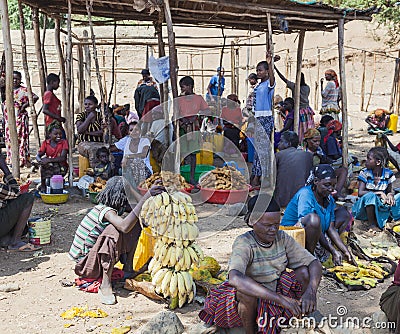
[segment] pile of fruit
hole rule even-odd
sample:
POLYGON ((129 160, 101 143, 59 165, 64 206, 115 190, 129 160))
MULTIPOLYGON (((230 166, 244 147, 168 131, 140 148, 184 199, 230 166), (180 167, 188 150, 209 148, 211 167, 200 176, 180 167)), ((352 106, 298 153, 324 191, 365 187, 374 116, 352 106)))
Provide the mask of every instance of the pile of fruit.
POLYGON ((235 168, 231 166, 223 166, 225 167, 215 169, 209 172, 203 177, 200 180, 200 184, 202 188, 210 188, 220 190, 240 190, 247 189, 248 185, 243 175, 235 168))
POLYGON ((89 184, 88 189, 91 192, 98 192, 102 191, 105 187, 106 185, 106 181, 99 177, 97 177, 94 183, 89 184))
POLYGON ((169 189, 176 189, 178 190, 190 188, 191 184, 187 183, 183 176, 174 173, 169 171, 160 171, 162 172, 157 172, 152 175, 147 179, 141 182, 139 185, 140 188, 147 189, 151 188, 156 181, 161 180, 161 181, 164 186, 165 187, 169 189))
POLYGON ((389 275, 389 273, 385 271, 379 263, 373 262, 370 263, 358 261, 357 266, 343 262, 342 266, 338 266, 328 269, 328 271, 335 274, 335 278, 342 283, 347 286, 362 286, 368 289, 375 286, 379 282, 389 275))
POLYGON ((193 264, 198 264, 203 257, 203 253, 200 247, 194 243, 199 234, 199 230, 196 224, 198 218, 191 197, 181 192, 176 192, 171 194, 164 192, 156 196, 151 197, 144 203, 140 215, 141 222, 151 228, 153 234, 156 238, 156 243, 154 249, 154 255, 148 266, 156 292, 166 298, 170 297, 170 308, 182 307, 186 302, 191 303, 196 293, 196 287, 189 270, 193 264))
POLYGON ((227 279, 227 272, 225 271, 220 272, 221 267, 218 262, 214 258, 209 256, 205 256, 203 260, 201 260, 197 267, 195 264, 189 271, 193 278, 197 282, 203 282, 208 283, 214 285, 218 285, 227 279))

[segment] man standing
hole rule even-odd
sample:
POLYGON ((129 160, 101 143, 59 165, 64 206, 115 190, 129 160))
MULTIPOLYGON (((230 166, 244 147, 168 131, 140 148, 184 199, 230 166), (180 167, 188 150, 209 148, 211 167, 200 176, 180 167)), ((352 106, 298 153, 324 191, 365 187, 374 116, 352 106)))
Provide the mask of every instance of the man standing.
POLYGON ((206 101, 209 102, 216 102, 216 98, 222 96, 225 87, 224 68, 218 67, 217 70, 217 74, 212 77, 207 88, 206 101))

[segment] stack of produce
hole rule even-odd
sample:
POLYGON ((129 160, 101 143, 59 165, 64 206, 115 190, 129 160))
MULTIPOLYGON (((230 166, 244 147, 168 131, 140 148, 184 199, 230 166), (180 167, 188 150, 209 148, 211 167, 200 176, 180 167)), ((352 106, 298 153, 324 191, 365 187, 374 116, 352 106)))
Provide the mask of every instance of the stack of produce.
POLYGON ((164 298, 170 297, 170 308, 182 307, 187 300, 188 303, 192 302, 196 292, 196 288, 189 270, 193 264, 198 264, 203 257, 203 253, 200 247, 194 243, 199 234, 199 230, 196 223, 198 219, 191 197, 181 192, 176 192, 171 194, 164 192, 156 196, 151 197, 144 203, 140 215, 141 222, 149 226, 157 240, 154 249, 154 255, 148 266, 156 292, 164 296, 164 298))
POLYGON ((106 184, 106 181, 99 177, 97 177, 94 183, 89 184, 88 189, 91 192, 95 192, 97 193, 101 191, 105 188, 106 184))
POLYGON ((190 271, 189 271, 193 278, 197 282, 203 282, 208 283, 214 285, 218 285, 227 279, 227 271, 220 271, 221 267, 217 260, 209 256, 205 256, 203 260, 201 260, 198 266, 194 265, 190 271))
POLYGON ((238 170, 231 166, 223 166, 225 167, 215 169, 211 171, 200 180, 200 184, 202 188, 211 188, 219 190, 240 190, 247 189, 248 185, 244 177, 238 170))
POLYGON ((358 266, 353 265, 343 262, 342 266, 338 266, 328 269, 328 271, 335 274, 336 279, 342 283, 347 286, 362 286, 366 288, 375 287, 378 282, 383 280, 383 279, 390 274, 384 270, 379 264, 375 262, 367 263, 357 262, 358 266))
POLYGON ((190 188, 191 184, 187 183, 183 176, 174 173, 169 171, 162 171, 153 174, 147 179, 143 181, 139 184, 139 187, 145 189, 149 189, 156 181, 161 180, 163 185, 168 189, 172 188, 173 189, 177 189, 177 190, 190 188))

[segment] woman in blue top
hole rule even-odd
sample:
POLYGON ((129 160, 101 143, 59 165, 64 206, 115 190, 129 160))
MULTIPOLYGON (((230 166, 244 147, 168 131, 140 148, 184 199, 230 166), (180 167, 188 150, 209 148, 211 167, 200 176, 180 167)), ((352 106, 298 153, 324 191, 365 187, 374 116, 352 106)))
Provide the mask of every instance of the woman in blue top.
MULTIPOLYGON (((331 194, 335 188, 337 180, 334 169, 330 165, 322 164, 313 168, 313 175, 311 184, 304 187, 299 190, 288 204, 281 222, 282 226, 300 226, 304 227, 306 235, 306 248, 313 255, 319 242, 319 248, 322 248, 331 254, 335 265, 340 265, 342 261, 342 253, 349 261, 354 262, 351 254, 340 238, 339 234, 344 231, 349 222, 350 217, 346 209, 342 207, 335 210, 335 202, 331 194)), ((323 262, 327 258, 319 259, 323 262)))
POLYGON ((364 221, 368 221, 372 230, 376 230, 377 226, 382 230, 389 217, 399 221, 400 217, 400 194, 394 195, 392 189, 392 185, 395 180, 395 176, 391 170, 385 167, 388 160, 388 153, 385 147, 375 147, 370 149, 367 155, 367 159, 365 164, 366 168, 361 171, 358 178, 359 184, 358 192, 359 200, 353 206, 352 211, 355 218, 364 221))

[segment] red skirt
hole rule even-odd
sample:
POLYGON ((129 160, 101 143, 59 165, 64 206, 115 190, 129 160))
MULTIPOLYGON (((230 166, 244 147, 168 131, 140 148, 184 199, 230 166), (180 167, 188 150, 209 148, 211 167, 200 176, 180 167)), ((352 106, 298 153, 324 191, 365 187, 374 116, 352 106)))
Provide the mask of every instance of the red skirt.
MULTIPOLYGON (((210 325, 216 324, 218 327, 225 328, 243 327, 238 311, 236 297, 236 289, 229 285, 228 281, 226 281, 214 289, 211 289, 209 294, 206 298, 204 308, 200 311, 199 316, 201 320, 210 325)), ((289 320, 293 315, 290 311, 278 305, 274 302, 258 299, 257 321, 259 334, 272 334, 279 333, 281 329, 276 322, 278 318, 283 317, 289 320)), ((283 272, 277 284, 277 293, 284 296, 299 300, 301 297, 302 285, 296 280, 294 272, 283 272)))

